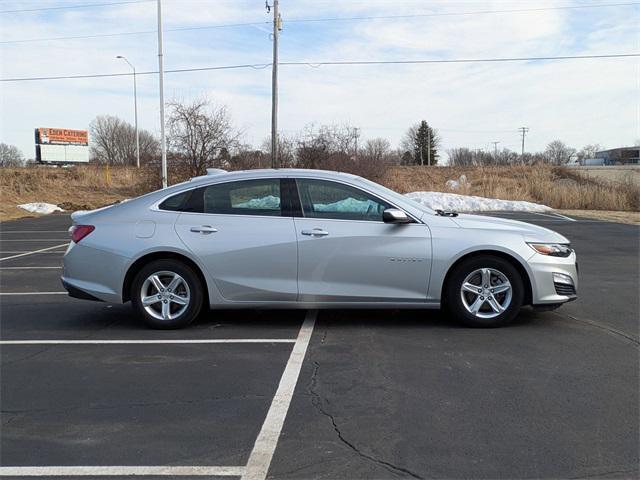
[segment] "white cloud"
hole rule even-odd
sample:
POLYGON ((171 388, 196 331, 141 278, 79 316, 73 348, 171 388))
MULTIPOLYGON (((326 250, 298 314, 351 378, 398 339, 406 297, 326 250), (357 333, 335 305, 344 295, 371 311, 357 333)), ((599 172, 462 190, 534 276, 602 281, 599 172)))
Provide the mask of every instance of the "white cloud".
MULTIPOLYGON (((527 150, 539 150, 556 137, 576 147, 592 142, 614 147, 640 138, 639 59, 625 59, 483 64, 436 64, 408 66, 281 67, 281 127, 287 131, 299 130, 308 122, 348 122, 363 129, 364 137, 384 136, 397 143, 407 127, 424 118, 441 131, 446 149, 456 146, 483 148, 498 139, 502 145, 519 151, 518 126, 530 126, 527 150)), ((626 7, 432 17, 354 22, 286 23, 296 18, 460 12, 540 7, 540 2, 477 2, 369 1, 282 0, 284 23, 281 60, 367 60, 496 57, 640 52, 640 37, 637 32, 640 8, 626 7)), ((29 156, 33 150, 33 128, 40 126, 86 127, 97 114, 112 114, 133 121, 130 77, 1 84, 0 141, 16 144, 29 156)), ((197 0, 165 0, 165 68, 270 62, 271 46, 267 29, 249 27, 170 32, 175 27, 268 21, 263 2, 252 0, 204 2, 197 0)), ((0 45, 2 77, 128 72, 127 65, 113 58, 124 54, 141 71, 157 69, 157 40, 155 34, 0 45)), ((166 74, 166 97, 187 99, 205 94, 228 105, 237 125, 245 128, 247 139, 258 146, 270 130, 270 73, 268 69, 166 74)), ((155 2, 96 9, 74 9, 50 15, 32 14, 1 17, 2 40, 95 34, 155 29, 155 2)), ((158 132, 157 76, 138 76, 141 127, 158 132)), ((568 3, 546 2, 543 6, 564 5, 568 3)), ((32 5, 53 5, 43 0, 32 5)))

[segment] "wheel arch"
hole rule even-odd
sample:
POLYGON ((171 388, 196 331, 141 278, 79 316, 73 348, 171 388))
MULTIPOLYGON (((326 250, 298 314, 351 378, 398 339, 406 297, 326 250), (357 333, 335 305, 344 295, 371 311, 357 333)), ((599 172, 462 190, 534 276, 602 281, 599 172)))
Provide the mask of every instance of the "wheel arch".
POLYGON ((209 305, 209 298, 208 283, 202 270, 198 264, 185 255, 176 252, 168 251, 156 251, 144 255, 134 261, 129 267, 126 272, 122 288, 122 296, 123 302, 131 301, 130 293, 134 278, 138 271, 151 261, 167 259, 171 259, 181 261, 193 269, 198 276, 203 286, 204 305, 209 305))
POLYGON ((459 258, 453 263, 449 267, 444 278, 441 288, 441 297, 443 304, 446 300, 446 288, 451 275, 455 268, 467 259, 482 255, 487 255, 501 258, 512 264, 520 274, 525 287, 523 305, 528 305, 532 304, 533 294, 533 288, 530 275, 526 268, 519 259, 514 256, 502 251, 489 249, 483 249, 466 253, 459 258))

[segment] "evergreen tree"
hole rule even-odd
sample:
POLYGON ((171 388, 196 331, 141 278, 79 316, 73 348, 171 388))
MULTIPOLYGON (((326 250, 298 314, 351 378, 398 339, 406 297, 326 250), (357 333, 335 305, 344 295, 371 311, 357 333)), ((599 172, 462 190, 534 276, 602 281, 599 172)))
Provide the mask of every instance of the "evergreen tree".
POLYGON ((413 145, 414 163, 418 165, 425 164, 437 165, 437 134, 428 124, 425 120, 422 120, 415 130, 413 137, 413 145))

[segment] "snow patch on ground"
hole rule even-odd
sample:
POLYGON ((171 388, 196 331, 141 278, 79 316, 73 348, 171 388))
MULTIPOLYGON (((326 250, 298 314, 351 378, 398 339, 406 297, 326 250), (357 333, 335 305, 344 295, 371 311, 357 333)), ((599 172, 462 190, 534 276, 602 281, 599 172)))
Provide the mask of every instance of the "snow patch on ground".
POLYGON ((553 210, 545 205, 523 201, 517 201, 494 199, 484 197, 438 192, 412 192, 405 195, 410 199, 422 205, 424 205, 434 210, 452 210, 460 212, 474 211, 498 211, 543 212, 553 210))
POLYGON ((60 212, 65 211, 56 205, 48 203, 40 202, 35 202, 31 203, 17 205, 17 207, 25 210, 32 213, 41 214, 50 214, 54 212, 60 212))
POLYGON ((465 187, 469 185, 466 175, 465 176, 464 174, 460 176, 458 180, 448 180, 445 184, 448 189, 453 190, 457 190, 461 188, 461 187, 465 187))

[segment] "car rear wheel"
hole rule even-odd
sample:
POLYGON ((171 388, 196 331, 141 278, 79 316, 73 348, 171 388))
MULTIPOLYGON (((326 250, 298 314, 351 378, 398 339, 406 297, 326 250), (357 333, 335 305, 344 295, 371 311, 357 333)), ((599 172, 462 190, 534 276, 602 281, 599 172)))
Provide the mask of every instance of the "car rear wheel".
POLYGON ((459 264, 451 274, 446 287, 446 306, 456 319, 469 326, 476 327, 496 327, 503 326, 511 322, 518 314, 523 302, 524 294, 524 283, 518 270, 508 261, 502 258, 488 255, 484 255, 476 257, 472 257, 459 264))
POLYGON ((197 274, 188 265, 176 260, 168 259, 153 261, 143 267, 138 273, 133 281, 131 294, 132 304, 148 326, 158 329, 173 329, 185 327, 193 321, 201 310, 203 301, 202 286, 197 274))

